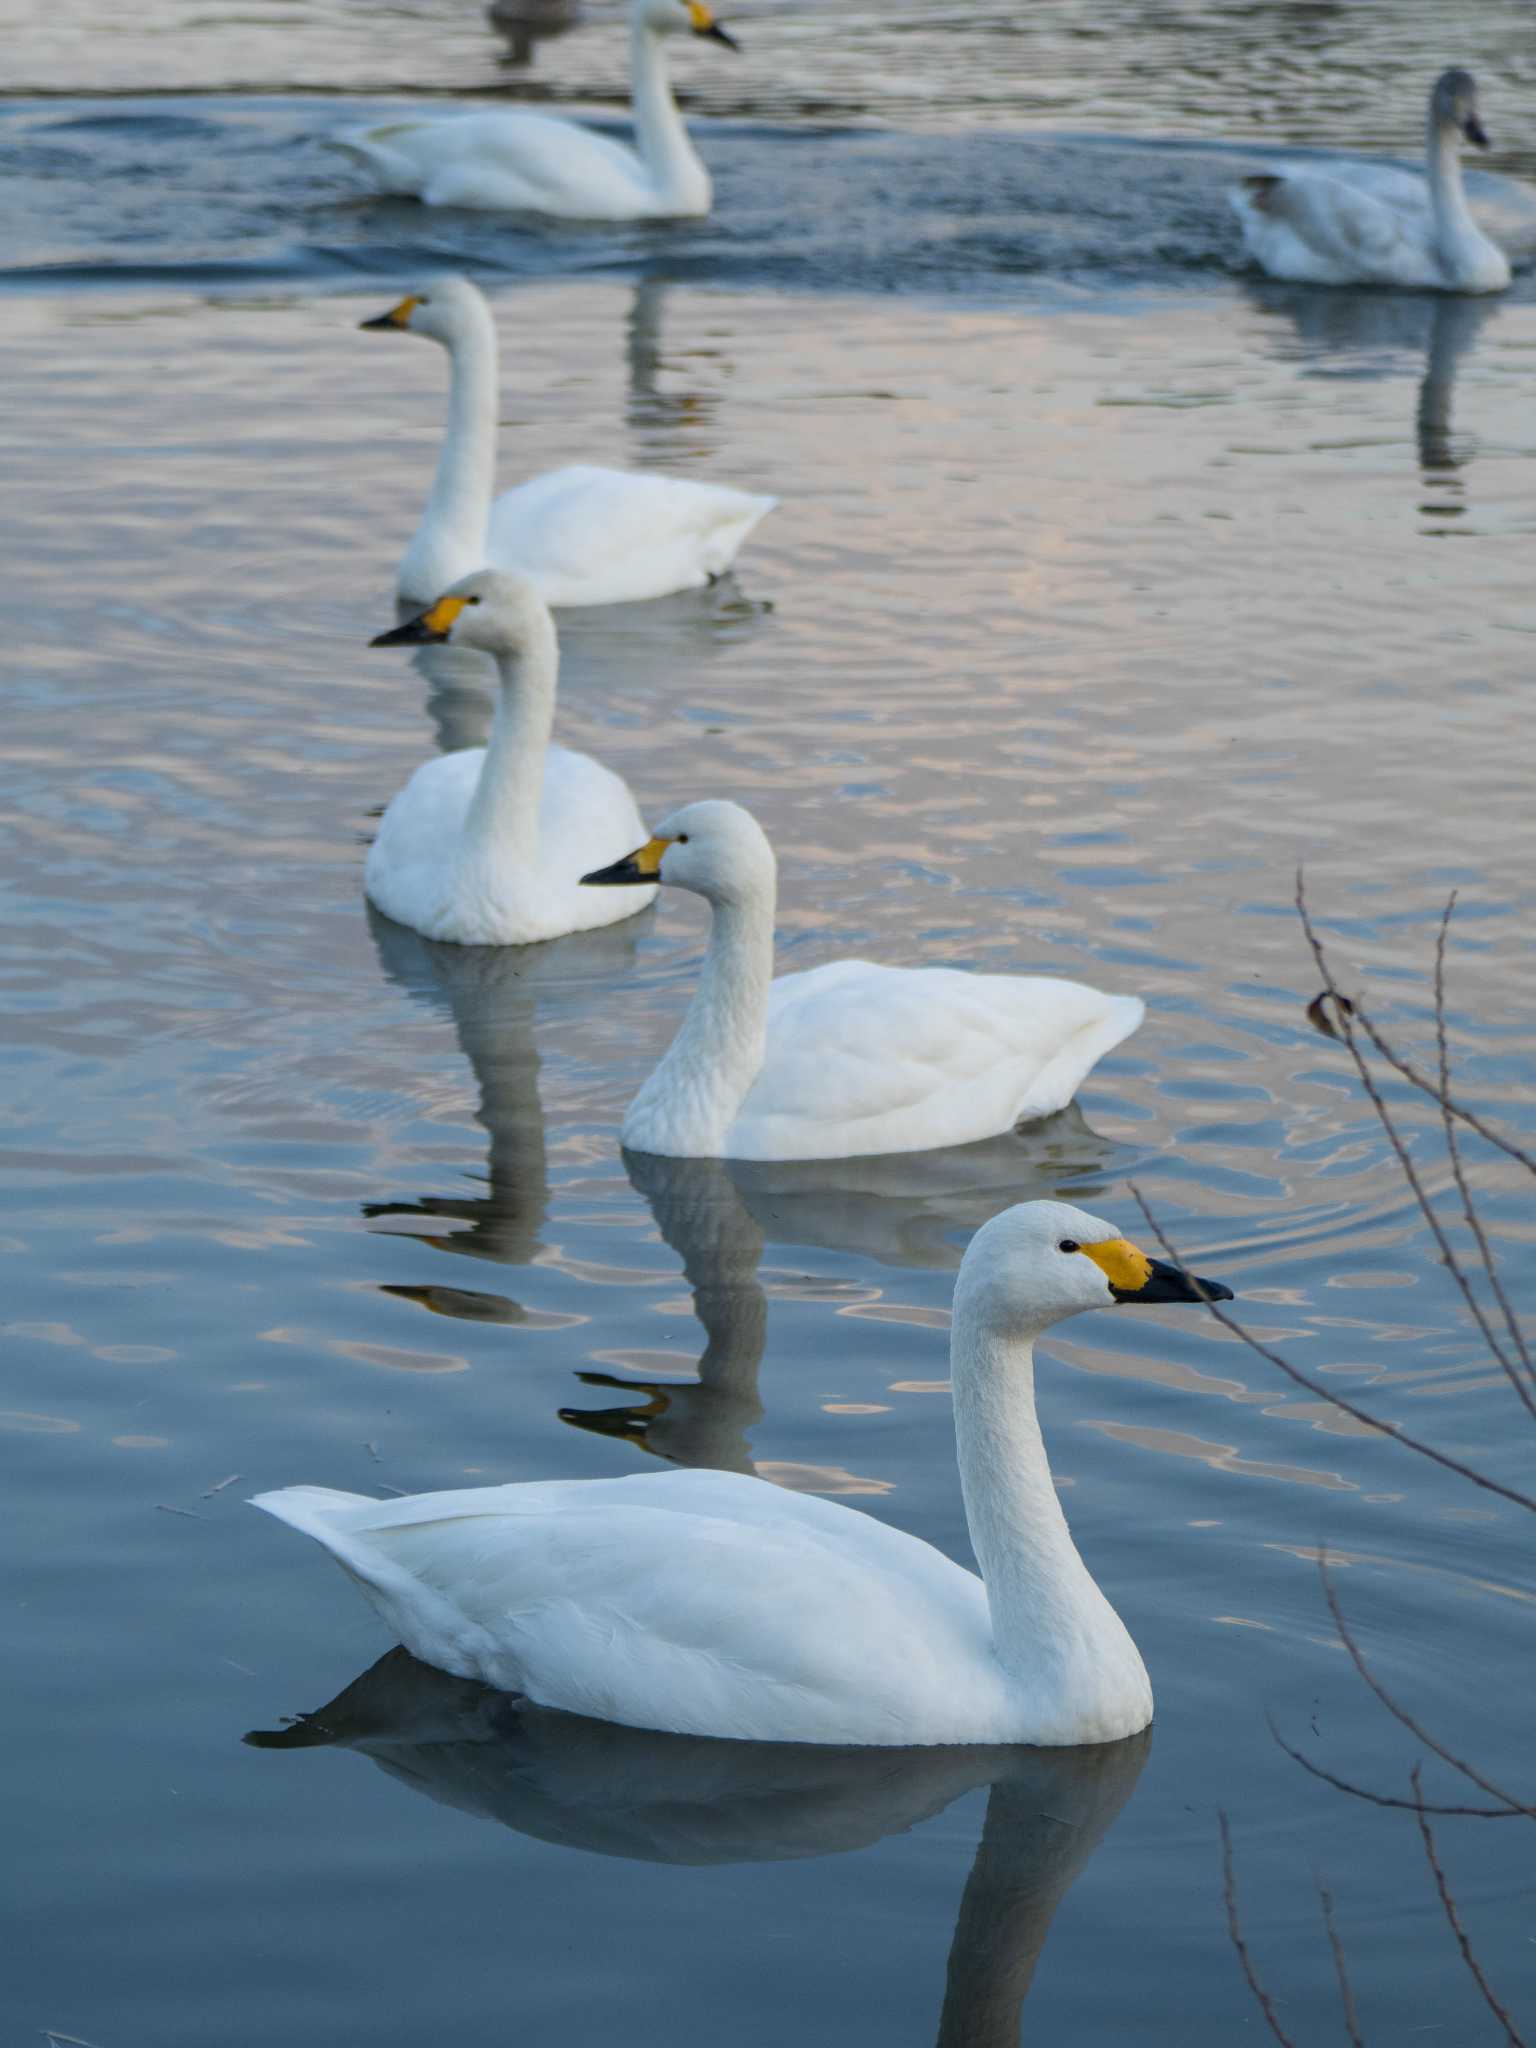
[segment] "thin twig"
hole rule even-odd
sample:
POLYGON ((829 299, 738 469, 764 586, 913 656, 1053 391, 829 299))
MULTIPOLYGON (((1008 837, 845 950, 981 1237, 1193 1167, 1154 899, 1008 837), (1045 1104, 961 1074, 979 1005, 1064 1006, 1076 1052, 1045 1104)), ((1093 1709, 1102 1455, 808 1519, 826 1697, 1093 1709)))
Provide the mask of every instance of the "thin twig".
POLYGON ((1358 2014, 1346 1964, 1345 1954, 1335 1920, 1333 1895, 1320 1877, 1316 1882, 1324 1920, 1338 1979, 1345 2027, 1353 2048, 1366 2048, 1360 2028, 1358 2014))
MULTIPOLYGON (((1475 1468, 1414 1437, 1394 1423, 1368 1413, 1335 1390, 1310 1377, 1271 1348, 1262 1343, 1219 1304, 1202 1292, 1201 1296, 1213 1317, 1247 1346, 1304 1389, 1364 1425, 1478 1486, 1536 1514, 1536 1498, 1496 1481, 1475 1468)), ((1140 1191, 1133 1182, 1129 1187, 1154 1237, 1172 1262, 1183 1267, 1181 1256, 1157 1222, 1140 1191)), ((1198 1280, 1185 1269, 1185 1274, 1198 1288, 1198 1280)))
POLYGON ((1536 1820, 1536 1808, 1510 1795, 1448 1749, 1434 1737, 1393 1697, 1371 1669, 1350 1630, 1328 1571, 1326 1555, 1319 1558, 1319 1570, 1325 1598, 1337 1632, 1358 1674, 1387 1710, 1418 1740, 1455 1770, 1512 1811, 1536 1820))
POLYGON ((1434 975, 1434 1010, 1438 1064, 1438 1101, 1449 1159, 1467 1225, 1477 1245, 1487 1281, 1500 1310, 1512 1344, 1526 1372, 1524 1379, 1501 1357, 1512 1386, 1530 1414, 1536 1420, 1536 1401, 1527 1382, 1533 1378, 1533 1363, 1523 1330, 1503 1287, 1496 1262, 1465 1176, 1455 1119, 1449 1107, 1450 1070, 1445 998, 1445 962, 1450 922, 1457 900, 1456 891, 1451 892, 1437 934, 1434 975))
POLYGON ((200 1497, 204 1499, 212 1498, 234 1483, 242 1476, 238 1473, 233 1473, 210 1487, 200 1497))
POLYGON ((1230 1937, 1249 1987, 1275 2039, 1284 2048, 1296 2048, 1281 2026, 1271 1999, 1257 1975, 1240 1923, 1229 1823, 1223 1809, 1218 1815, 1222 1847, 1223 1887, 1230 1937))
MULTIPOLYGON (((1272 1717, 1267 1717, 1272 1738, 1290 1759, 1320 1781, 1345 1794, 1384 1808, 1414 1811, 1416 1802, 1375 1790, 1331 1772, 1295 1747, 1281 1734, 1272 1717)), ((1441 1804, 1426 1804, 1424 1811, 1447 1817, 1518 1818, 1524 1816, 1518 1808, 1441 1804)))
MULTIPOLYGON (((1334 997, 1337 1035, 1349 1053, 1361 1084, 1446 1267, 1457 1286, 1487 1346, 1510 1379, 1536 1420, 1536 1404, 1516 1378, 1514 1368, 1465 1274, 1411 1156, 1357 1041, 1357 1027, 1372 1035, 1368 1016, 1359 1002, 1346 1005, 1309 915, 1302 872, 1298 869, 1295 900, 1302 927, 1327 990, 1334 997)), ((1432 1082, 1420 1083, 1424 1094, 1439 1100, 1432 1082)))
POLYGON ((1415 1763, 1410 1777, 1419 1804, 1418 1823, 1426 1855, 1447 1918, 1468 1969, 1489 2008, 1504 2029, 1509 2048, 1527 2048, 1525 2043, 1507 2012, 1496 1996, 1478 1962, 1462 1923, 1447 1879, 1437 1854, 1434 1837, 1422 1805, 1421 1792, 1421 1767, 1415 1763))
POLYGON ((156 1503, 157 1510, 166 1513, 192 1519, 206 1519, 195 1512, 178 1506, 162 1503, 156 1503))

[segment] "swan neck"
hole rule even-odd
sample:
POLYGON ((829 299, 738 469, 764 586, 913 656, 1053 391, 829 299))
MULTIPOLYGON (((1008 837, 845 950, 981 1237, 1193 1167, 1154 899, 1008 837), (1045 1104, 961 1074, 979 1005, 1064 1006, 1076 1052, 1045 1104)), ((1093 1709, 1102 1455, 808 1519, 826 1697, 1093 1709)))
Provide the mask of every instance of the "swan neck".
POLYGON ((763 1063, 773 959, 774 886, 772 877, 727 899, 714 901, 710 936, 699 983, 672 1046, 637 1096, 624 1122, 624 1142, 635 1149, 689 1157, 722 1157, 728 1132, 763 1063))
POLYGON ((662 209, 683 212, 708 211, 711 182, 692 145, 671 89, 664 37, 637 18, 631 29, 631 72, 632 106, 638 151, 654 185, 662 209))
POLYGON ((419 594, 432 599, 453 582, 483 566, 486 531, 494 486, 498 389, 497 343, 489 312, 476 308, 477 318, 449 344, 450 382, 447 425, 427 506, 410 555, 419 556, 414 579, 419 594))
POLYGON ((1432 107, 1427 124, 1426 147, 1427 178, 1438 235, 1443 245, 1448 238, 1459 239, 1475 230, 1466 201, 1457 132, 1454 126, 1439 123, 1432 107))
POLYGON ((546 613, 522 654, 497 655, 500 692, 480 776, 465 822, 464 847, 467 857, 490 856, 499 868, 534 864, 538 855, 540 809, 546 756, 553 724, 558 657, 554 626, 546 613))

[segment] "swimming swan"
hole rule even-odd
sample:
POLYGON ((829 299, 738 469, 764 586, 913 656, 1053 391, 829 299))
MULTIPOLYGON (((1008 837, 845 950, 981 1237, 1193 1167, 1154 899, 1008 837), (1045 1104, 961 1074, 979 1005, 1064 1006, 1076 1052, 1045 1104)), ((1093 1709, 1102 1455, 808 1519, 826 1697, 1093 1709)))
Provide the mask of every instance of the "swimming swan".
POLYGON ((976 1233, 954 1289, 951 1361, 957 1447, 966 1515, 980 1578, 914 1536, 840 1504, 737 1474, 700 1470, 600 1480, 524 1483, 381 1500, 304 1485, 257 1496, 254 1503, 328 1548, 415 1657, 443 1669, 575 1714, 661 1731, 754 1740, 895 1745, 1026 1743, 1056 1746, 1113 1741, 1145 1728, 1153 1712, 1149 1679, 1133 1641, 1075 1550, 1043 1446, 1034 1400, 1033 1341, 1058 1320, 1113 1303, 1232 1298, 1228 1289, 1152 1260, 1101 1221, 1066 1203, 1030 1202, 1006 1210, 976 1233))
POLYGON ((630 147, 582 125, 540 114, 491 110, 436 120, 402 119, 346 131, 329 140, 367 168, 381 192, 414 195, 427 204, 534 212, 568 219, 621 220, 707 216, 713 195, 709 175, 694 149, 671 93, 664 42, 683 31, 737 49, 704 0, 632 0, 630 11, 632 109, 637 147, 630 147))
POLYGON ((622 1144, 631 1151, 755 1160, 854 1157, 968 1144, 1064 1108, 1097 1060, 1139 1027, 1143 1002, 1061 979, 973 974, 950 968, 902 969, 849 959, 772 979, 776 867, 771 847, 752 814, 732 802, 705 801, 682 808, 630 857, 582 877, 588 886, 676 884, 706 897, 714 910, 708 949, 696 994, 668 1052, 637 1094, 622 1122, 622 1144))
POLYGON ((644 904, 622 904, 613 915, 576 881, 594 834, 617 849, 645 830, 626 784, 589 756, 550 745, 559 651, 550 612, 527 578, 485 569, 460 581, 421 616, 374 639, 372 646, 445 642, 489 652, 497 662, 501 688, 488 746, 428 759, 387 806, 365 864, 365 892, 381 912, 427 937, 467 944, 527 944, 618 921, 644 904))
POLYGON ((1425 179, 1381 165, 1336 166, 1325 171, 1302 168, 1247 178, 1229 194, 1248 251, 1272 277, 1334 285, 1371 284, 1477 293, 1501 291, 1512 281, 1508 257, 1473 221, 1465 198, 1458 150, 1461 135, 1481 149, 1490 145, 1479 116, 1475 81, 1467 71, 1453 68, 1440 75, 1429 96, 1425 179))
POLYGON ((387 313, 360 323, 365 330, 422 333, 447 348, 451 364, 449 420, 428 504, 398 570, 397 590, 404 601, 426 605, 459 579, 486 565, 518 570, 533 580, 549 605, 574 606, 645 600, 704 585, 729 567, 746 538, 777 502, 774 498, 668 476, 581 465, 552 470, 493 499, 498 409, 498 355, 495 325, 486 299, 469 280, 449 276, 415 288, 387 313))

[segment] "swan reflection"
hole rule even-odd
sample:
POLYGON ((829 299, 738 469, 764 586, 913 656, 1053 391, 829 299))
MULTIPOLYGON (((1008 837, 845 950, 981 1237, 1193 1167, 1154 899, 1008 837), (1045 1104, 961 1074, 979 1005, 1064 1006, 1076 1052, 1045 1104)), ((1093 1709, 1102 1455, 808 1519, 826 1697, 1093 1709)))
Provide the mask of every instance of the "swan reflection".
POLYGON ((1147 1757, 1151 1733, 1101 1747, 1051 1750, 979 1746, 902 1750, 724 1741, 656 1734, 552 1712, 431 1669, 395 1648, 321 1709, 278 1731, 254 1731, 245 1741, 264 1749, 351 1748, 413 1790, 443 1805, 558 1846, 644 1862, 699 1866, 803 1859, 858 1850, 932 1819, 964 1794, 987 1787, 986 1819, 957 1913, 938 2035, 939 2048, 1012 2048, 1034 1971, 1057 1908, 1129 1797, 1147 1757))

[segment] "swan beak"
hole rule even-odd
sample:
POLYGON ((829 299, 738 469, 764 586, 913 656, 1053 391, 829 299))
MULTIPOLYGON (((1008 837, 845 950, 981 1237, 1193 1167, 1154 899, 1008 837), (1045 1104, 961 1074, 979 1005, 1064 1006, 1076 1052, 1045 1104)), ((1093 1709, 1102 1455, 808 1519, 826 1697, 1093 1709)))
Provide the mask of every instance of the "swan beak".
POLYGON ((453 625, 469 601, 464 597, 444 596, 427 610, 405 623, 374 637, 368 644, 374 647, 419 644, 435 644, 449 640, 453 625))
POLYGON ((394 329, 405 329, 409 327, 411 316, 420 301, 417 297, 407 296, 387 312, 376 317, 361 321, 358 326, 363 330, 388 331, 394 329))
POLYGON ((689 0, 688 9, 693 33, 701 38, 718 41, 734 51, 740 52, 740 44, 717 22, 710 7, 701 0, 689 0))
POLYGON ((1082 1246, 1080 1251, 1103 1270, 1115 1301, 1132 1303, 1191 1302, 1234 1299, 1233 1291, 1223 1283, 1191 1275, 1175 1265, 1151 1258, 1126 1239, 1112 1239, 1082 1246))
POLYGON ((1487 149, 1491 146, 1489 137, 1476 113, 1468 116, 1463 125, 1463 132, 1467 139, 1480 149, 1487 149))
POLYGON ((620 886, 655 883, 659 881, 662 856, 673 841, 666 838, 653 837, 641 848, 604 868, 587 873, 581 877, 581 884, 592 886, 620 886))

